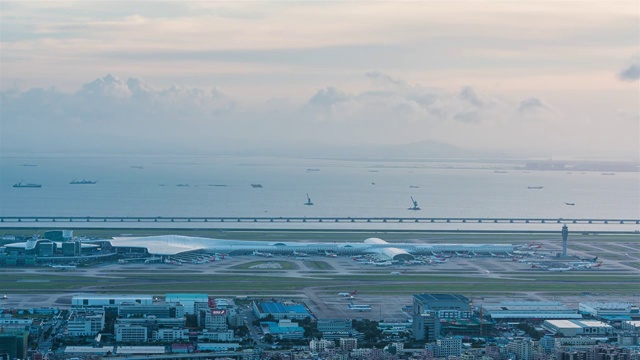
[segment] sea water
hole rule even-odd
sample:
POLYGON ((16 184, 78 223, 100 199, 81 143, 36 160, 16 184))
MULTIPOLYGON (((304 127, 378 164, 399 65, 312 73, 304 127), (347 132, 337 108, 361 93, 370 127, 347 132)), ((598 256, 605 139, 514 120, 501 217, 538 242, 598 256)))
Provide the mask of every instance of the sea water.
POLYGON ((453 163, 426 161, 310 159, 275 157, 197 157, 175 156, 15 156, 2 158, 0 164, 0 216, 102 216, 287 217, 476 217, 640 219, 640 174, 636 172, 620 172, 607 176, 597 172, 527 171, 508 164, 453 163), (42 188, 12 188, 13 184, 19 181, 42 184, 42 188), (72 185, 68 183, 75 179, 98 180, 96 185, 72 185), (419 203, 420 211, 407 210, 412 206, 411 196, 419 203), (305 206, 307 192, 314 206, 305 206), (254 188, 250 184, 261 184, 263 188, 254 188), (496 167, 507 172, 495 172, 496 167), (527 189, 539 186, 543 189, 527 189))

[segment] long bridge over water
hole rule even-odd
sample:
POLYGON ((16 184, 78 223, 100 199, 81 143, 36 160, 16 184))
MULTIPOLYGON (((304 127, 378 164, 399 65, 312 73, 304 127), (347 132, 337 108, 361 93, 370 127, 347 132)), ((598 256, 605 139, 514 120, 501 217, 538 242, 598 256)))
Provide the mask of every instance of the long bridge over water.
POLYGON ((586 218, 527 218, 505 217, 301 217, 297 216, 273 217, 193 217, 178 216, 158 217, 113 216, 0 216, 0 223, 51 222, 74 222, 107 223, 140 222, 151 223, 199 222, 203 223, 216 222, 223 223, 227 222, 242 223, 347 223, 461 223, 544 224, 550 223, 565 224, 640 224, 640 219, 586 218))

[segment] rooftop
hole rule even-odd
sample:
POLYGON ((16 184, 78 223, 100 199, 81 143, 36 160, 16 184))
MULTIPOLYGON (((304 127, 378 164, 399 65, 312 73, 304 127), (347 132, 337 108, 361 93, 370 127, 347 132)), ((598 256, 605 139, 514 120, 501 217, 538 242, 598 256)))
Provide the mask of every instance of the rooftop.
POLYGON ((462 301, 469 302, 468 298, 462 295, 456 294, 433 294, 424 293, 420 294, 414 294, 413 297, 421 301, 462 301))

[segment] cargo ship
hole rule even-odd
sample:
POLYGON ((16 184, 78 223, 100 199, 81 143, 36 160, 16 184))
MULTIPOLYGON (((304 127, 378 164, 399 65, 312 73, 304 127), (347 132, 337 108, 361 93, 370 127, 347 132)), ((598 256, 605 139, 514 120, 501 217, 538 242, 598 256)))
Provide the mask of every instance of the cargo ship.
POLYGON ((24 183, 21 181, 13 185, 14 188, 41 188, 42 186, 41 184, 29 183, 24 183))
POLYGON ((97 182, 98 181, 84 180, 86 179, 80 180, 75 179, 68 183, 71 184, 75 185, 80 184, 96 184, 97 182))

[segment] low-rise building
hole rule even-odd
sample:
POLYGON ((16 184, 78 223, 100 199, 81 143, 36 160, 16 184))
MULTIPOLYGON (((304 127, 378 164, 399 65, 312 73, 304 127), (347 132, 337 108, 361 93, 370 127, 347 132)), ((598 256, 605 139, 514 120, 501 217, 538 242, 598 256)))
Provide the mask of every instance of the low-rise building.
POLYGON ((449 338, 445 339, 439 339, 436 341, 435 352, 435 356, 439 357, 460 356, 462 349, 462 339, 458 338, 449 338))
POLYGON ((185 314, 195 314, 195 303, 208 303, 209 299, 208 294, 201 294, 179 293, 168 293, 165 297, 165 301, 173 303, 179 303, 183 305, 185 314))
POLYGON ((177 303, 166 303, 168 302, 161 303, 143 304, 135 302, 126 302, 120 304, 118 307, 118 316, 122 317, 141 316, 147 316, 151 315, 160 318, 184 318, 184 305, 177 303))
POLYGON ((357 339, 353 338, 342 338, 338 340, 340 344, 340 349, 344 351, 350 351, 356 349, 357 349, 357 339))
POLYGON ((298 324, 288 319, 281 319, 278 323, 272 322, 260 322, 261 326, 265 334, 270 334, 275 337, 281 339, 302 339, 304 336, 304 328, 298 326, 298 324))
POLYGON ((90 311, 76 310, 71 313, 67 323, 67 333, 71 336, 94 336, 104 329, 105 321, 105 315, 103 311, 90 311))
POLYGON ((309 346, 310 351, 317 353, 322 353, 327 351, 328 349, 333 348, 334 344, 334 342, 328 340, 322 339, 316 340, 318 339, 314 339, 310 341, 309 346))
POLYGON ((116 341, 121 342, 146 342, 148 339, 148 330, 146 326, 130 324, 120 324, 116 323, 114 327, 115 337, 116 341))
POLYGON ((189 338, 188 334, 189 332, 187 328, 162 328, 154 331, 152 337, 154 341, 171 342, 181 340, 188 340, 189 338))

